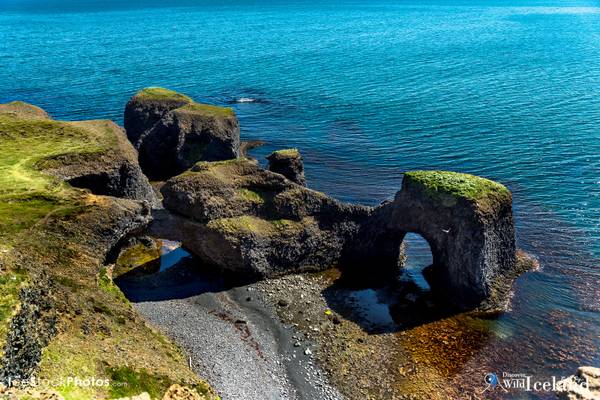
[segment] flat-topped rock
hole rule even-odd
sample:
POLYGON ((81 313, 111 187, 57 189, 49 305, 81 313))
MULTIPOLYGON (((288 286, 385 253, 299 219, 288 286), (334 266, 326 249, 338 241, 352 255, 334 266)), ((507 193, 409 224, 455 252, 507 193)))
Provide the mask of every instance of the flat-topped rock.
POLYGON ((199 161, 216 161, 237 158, 240 154, 240 128, 235 112, 230 108, 197 103, 187 96, 163 88, 147 88, 136 94, 128 103, 125 110, 125 127, 129 139, 139 151, 139 158, 142 169, 151 179, 165 179, 183 172, 199 161))
POLYGON ((2 104, 0 104, 0 115, 9 115, 20 118, 31 119, 44 119, 49 120, 51 118, 47 112, 41 108, 28 103, 20 101, 13 101, 13 102, 2 104))
POLYGON ((306 187, 306 181, 304 173, 304 167, 303 160, 300 153, 297 149, 286 149, 274 151, 266 158, 269 162, 268 169, 273 172, 281 174, 293 182, 306 187))

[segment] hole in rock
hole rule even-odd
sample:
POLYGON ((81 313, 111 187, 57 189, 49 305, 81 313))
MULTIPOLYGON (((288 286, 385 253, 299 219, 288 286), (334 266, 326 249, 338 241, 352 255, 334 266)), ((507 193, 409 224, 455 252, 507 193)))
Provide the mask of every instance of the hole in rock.
POLYGON ((415 233, 407 233, 404 239, 405 251, 405 259, 404 268, 402 269, 400 279, 405 282, 410 282, 415 284, 420 289, 425 292, 429 291, 430 287, 423 275, 423 269, 433 264, 433 257, 429 243, 420 235, 415 233))

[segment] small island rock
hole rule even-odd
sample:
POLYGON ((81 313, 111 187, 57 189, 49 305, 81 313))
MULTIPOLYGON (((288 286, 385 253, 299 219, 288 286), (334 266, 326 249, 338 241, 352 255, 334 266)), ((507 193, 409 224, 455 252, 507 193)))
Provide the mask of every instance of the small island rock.
POLYGON ((269 162, 268 169, 273 172, 281 174, 293 182, 306 187, 306 181, 304 173, 304 167, 303 160, 300 153, 297 149, 286 149, 276 151, 270 154, 267 158, 269 162))

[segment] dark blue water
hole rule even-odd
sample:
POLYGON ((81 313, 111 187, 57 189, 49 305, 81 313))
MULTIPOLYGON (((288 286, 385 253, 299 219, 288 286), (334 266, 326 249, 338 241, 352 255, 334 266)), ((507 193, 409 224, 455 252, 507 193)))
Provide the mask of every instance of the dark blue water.
POLYGON ((261 157, 278 147, 298 147, 305 156, 309 185, 344 200, 375 204, 393 195, 399 188, 403 171, 414 169, 448 169, 478 174, 503 182, 513 191, 520 246, 539 257, 543 269, 520 278, 516 286, 513 311, 497 320, 497 332, 510 332, 508 346, 517 347, 532 342, 533 352, 511 355, 512 369, 541 373, 567 372, 580 363, 600 364, 600 157, 600 9, 597 1, 407 1, 333 2, 231 1, 224 3, 200 1, 176 1, 165 7, 162 1, 84 1, 0 0, 0 102, 20 99, 42 106, 57 118, 74 119, 109 118, 121 123, 124 104, 137 89, 153 85, 170 87, 204 101, 222 104, 244 96, 262 101, 234 105, 241 122, 243 138, 268 141, 255 155, 261 157), (552 358, 548 354, 575 341, 567 359, 552 358))

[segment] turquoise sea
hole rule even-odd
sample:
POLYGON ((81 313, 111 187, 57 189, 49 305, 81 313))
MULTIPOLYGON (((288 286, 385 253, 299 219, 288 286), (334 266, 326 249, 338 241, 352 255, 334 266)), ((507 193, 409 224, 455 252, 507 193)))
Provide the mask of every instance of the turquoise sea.
POLYGON ((457 1, 434 0, 344 1, 175 1, 141 0, 124 2, 115 0, 0 0, 0 102, 23 100, 41 106, 58 119, 110 118, 121 124, 124 105, 137 88, 164 85, 210 103, 233 104, 241 123, 243 139, 262 139, 268 144, 253 153, 260 158, 277 148, 298 147, 304 155, 309 185, 343 200, 375 205, 392 196, 400 187, 403 171, 414 169, 446 169, 473 173, 503 182, 513 191, 519 246, 539 258, 541 269, 521 277, 515 286, 513 309, 493 322, 493 334, 465 364, 464 371, 528 373, 541 378, 574 373, 575 366, 600 362, 600 1, 489 0, 457 1), (245 98, 255 102, 235 102, 245 98))

